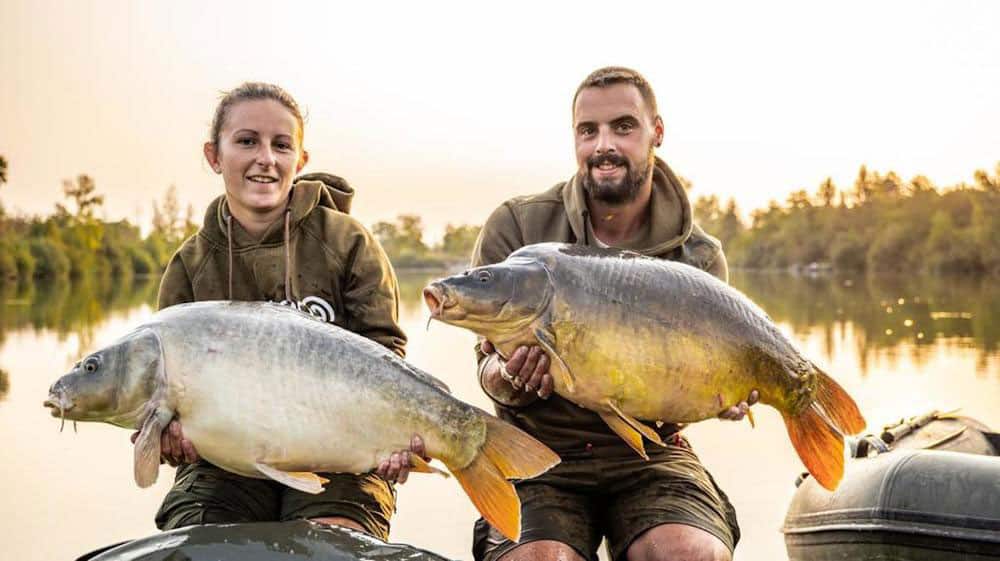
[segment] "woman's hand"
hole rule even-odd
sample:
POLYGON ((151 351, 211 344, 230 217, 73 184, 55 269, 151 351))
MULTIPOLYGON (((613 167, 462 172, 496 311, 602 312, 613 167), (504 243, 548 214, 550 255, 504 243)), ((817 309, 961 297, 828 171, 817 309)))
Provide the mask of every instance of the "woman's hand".
MULTIPOLYGON (((192 443, 184 437, 181 425, 177 419, 171 421, 167 427, 161 434, 161 462, 165 462, 174 467, 184 463, 190 464, 197 462, 200 458, 192 443)), ((131 435, 131 441, 134 445, 140 433, 137 431, 131 435)))

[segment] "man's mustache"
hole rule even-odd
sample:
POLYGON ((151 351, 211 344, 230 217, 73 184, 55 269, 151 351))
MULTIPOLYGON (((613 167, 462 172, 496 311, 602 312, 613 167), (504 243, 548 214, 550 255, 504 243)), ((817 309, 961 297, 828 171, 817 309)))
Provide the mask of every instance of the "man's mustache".
POLYGON ((610 153, 612 154, 605 154, 588 157, 587 162, 588 168, 591 168, 602 165, 605 163, 609 163, 616 166, 621 165, 628 167, 628 162, 626 158, 618 154, 610 153))

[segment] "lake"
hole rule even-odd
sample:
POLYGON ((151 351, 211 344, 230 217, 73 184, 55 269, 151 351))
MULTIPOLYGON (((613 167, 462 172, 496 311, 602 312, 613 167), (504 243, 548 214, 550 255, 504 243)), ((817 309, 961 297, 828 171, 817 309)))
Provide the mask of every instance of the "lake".
MULTIPOLYGON (((154 488, 138 489, 132 479, 132 450, 128 431, 105 425, 80 423, 77 435, 69 422, 61 434, 58 422, 41 406, 50 384, 86 353, 119 337, 154 312, 156 279, 0 287, 0 470, 0 522, 7 537, 0 549, 5 559, 31 560, 70 559, 96 547, 154 533, 153 514, 174 477, 165 465, 154 488)), ((844 276, 803 276, 734 272, 732 283, 756 301, 811 359, 836 378, 857 401, 873 432, 888 422, 934 409, 962 408, 962 412, 1000 430, 1000 285, 996 278, 844 276)), ((780 528, 795 480, 802 468, 788 440, 780 414, 768 407, 755 407, 757 429, 744 422, 705 421, 685 430, 695 449, 735 505, 744 534, 735 554, 738 561, 769 561, 787 558, 780 528)), ((474 509, 453 479, 417 474, 399 488, 398 512, 393 522, 391 541, 410 543, 454 559, 469 559, 474 509)), ((492 411, 476 380, 471 333, 435 322, 426 330, 427 315, 419 291, 434 274, 401 274, 401 324, 410 337, 408 360, 447 382, 457 397, 492 411)))

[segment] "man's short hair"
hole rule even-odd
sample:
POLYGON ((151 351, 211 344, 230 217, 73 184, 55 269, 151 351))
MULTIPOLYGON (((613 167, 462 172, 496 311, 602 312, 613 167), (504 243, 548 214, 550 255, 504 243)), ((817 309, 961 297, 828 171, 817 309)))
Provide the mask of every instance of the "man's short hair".
POLYGON ((655 95, 649 83, 639 72, 625 67, 609 66, 596 70, 586 77, 578 87, 574 95, 572 109, 575 113, 575 105, 578 97, 583 89, 593 87, 603 88, 622 83, 631 84, 637 88, 653 117, 659 115, 655 95))

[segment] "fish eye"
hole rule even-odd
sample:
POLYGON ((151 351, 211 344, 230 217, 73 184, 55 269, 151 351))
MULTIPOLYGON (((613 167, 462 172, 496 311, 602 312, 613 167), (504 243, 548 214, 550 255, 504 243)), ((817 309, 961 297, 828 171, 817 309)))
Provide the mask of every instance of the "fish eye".
POLYGON ((478 272, 478 280, 483 283, 489 282, 493 276, 489 271, 483 270, 478 272))
POLYGON ((83 362, 83 368, 86 372, 91 373, 97 371, 100 365, 100 361, 95 357, 90 357, 83 362))

